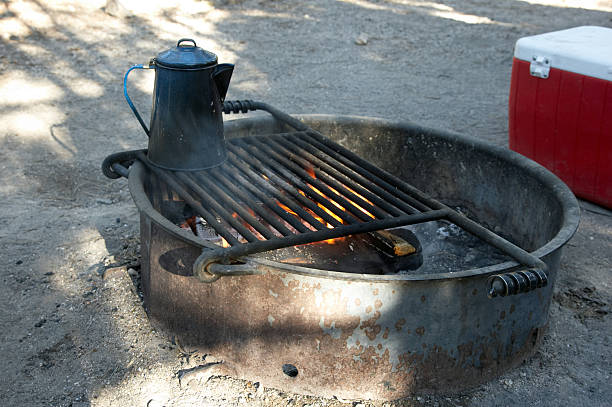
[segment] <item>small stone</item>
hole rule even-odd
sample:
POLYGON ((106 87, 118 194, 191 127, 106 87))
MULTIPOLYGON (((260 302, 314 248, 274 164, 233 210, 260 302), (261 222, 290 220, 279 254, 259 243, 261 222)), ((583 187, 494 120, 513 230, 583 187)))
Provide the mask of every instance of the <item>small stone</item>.
POLYGON ((130 267, 127 271, 130 276, 134 277, 138 275, 138 273, 135 269, 131 268, 130 267))
POLYGON ((115 278, 120 278, 126 272, 126 268, 123 266, 119 266, 121 267, 114 267, 108 268, 104 271, 103 276, 103 280, 107 280, 115 278))
POLYGON ((105 13, 111 16, 121 18, 129 17, 134 14, 122 4, 122 1, 116 0, 107 0, 105 6, 101 8, 105 13))
POLYGON ((504 379, 503 382, 504 385, 510 387, 508 386, 512 386, 513 382, 511 379, 504 379))
POLYGON ((363 46, 368 44, 368 36, 364 33, 362 33, 358 35, 358 36, 355 40, 355 44, 358 45, 363 46))
POLYGON ((113 204, 113 201, 109 199, 103 198, 99 198, 95 200, 97 201, 96 202, 100 204, 109 205, 113 204))
POLYGON ((298 370, 294 365, 290 364, 285 364, 282 366, 282 370, 284 374, 292 378, 298 376, 299 372, 298 370))

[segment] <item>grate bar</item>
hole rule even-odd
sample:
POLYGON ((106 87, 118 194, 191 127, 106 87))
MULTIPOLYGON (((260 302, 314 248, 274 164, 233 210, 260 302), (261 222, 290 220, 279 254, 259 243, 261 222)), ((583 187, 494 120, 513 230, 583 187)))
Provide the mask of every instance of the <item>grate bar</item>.
POLYGON ((373 182, 367 178, 367 175, 363 175, 361 171, 353 165, 347 160, 337 160, 333 157, 334 151, 319 143, 316 145, 316 140, 310 140, 305 137, 307 133, 301 133, 302 138, 297 137, 293 137, 292 140, 301 145, 314 155, 345 175, 358 181, 369 189, 378 194, 382 198, 392 203, 405 212, 412 213, 429 210, 427 206, 409 196, 404 196, 396 197, 393 193, 394 187, 383 181, 381 185, 373 182))
MULTIPOLYGON (((286 133, 282 134, 274 135, 269 136, 275 141, 288 149, 304 158, 308 162, 310 162, 320 169, 319 171, 322 176, 327 173, 331 178, 336 180, 357 192, 368 200, 374 203, 388 213, 394 216, 405 214, 415 213, 414 209, 407 212, 401 210, 382 199, 347 176, 316 157, 305 149, 304 142, 292 134, 286 133)), ((318 177, 320 173, 316 173, 318 177)))
POLYGON ((200 198, 224 220, 228 223, 244 238, 249 242, 254 242, 259 240, 255 235, 235 218, 224 208, 211 197, 201 186, 196 183, 184 172, 168 172, 190 187, 200 198))
POLYGON ((152 205, 156 210, 161 211, 162 194, 162 190, 161 181, 158 177, 148 177, 148 183, 151 199, 152 205))
POLYGON ((230 158, 228 161, 228 169, 232 170, 238 169, 241 173, 234 173, 238 180, 243 181, 242 187, 245 187, 265 202, 268 198, 264 193, 264 191, 269 193, 278 200, 278 203, 273 201, 269 203, 269 207, 273 209, 280 208, 282 215, 281 216, 299 231, 304 232, 310 231, 310 229, 304 225, 278 204, 280 203, 287 207, 293 212, 298 214, 301 218, 306 220, 311 226, 317 230, 325 228, 325 225, 311 215, 287 195, 283 193, 266 180, 259 174, 255 173, 250 167, 239 161, 230 154, 230 158), (246 176, 252 182, 244 181, 243 176, 239 174, 246 176), (263 190, 259 190, 253 183, 257 184, 263 190))
MULTIPOLYGON (((275 183, 287 192, 301 204, 309 209, 328 223, 335 227, 341 225, 340 222, 318 206, 311 200, 300 194, 299 190, 288 183, 278 175, 258 160, 255 159, 245 151, 230 145, 227 147, 237 155, 269 178, 270 181, 275 183)), ((315 228, 320 229, 326 228, 326 225, 317 220, 316 222, 323 227, 315 226, 315 228)), ((235 161, 231 159, 236 157, 230 157, 230 160, 235 161)))
MULTIPOLYGON (((265 238, 269 239, 275 237, 275 234, 267 227, 262 224, 241 205, 237 202, 224 191, 208 179, 204 177, 199 176, 192 174, 187 175, 196 186, 200 181, 214 195, 213 197, 229 205, 236 213, 265 238)), ((254 202, 247 202, 249 208, 252 208, 256 206, 254 202)), ((202 191, 205 193, 208 191, 202 191)))
MULTIPOLYGON (((286 211, 279 206, 277 202, 282 203, 299 214, 303 214, 303 218, 308 221, 310 214, 280 193, 267 182, 247 167, 245 166, 233 167, 232 163, 228 162, 228 169, 232 169, 238 171, 232 173, 232 177, 239 182, 240 186, 245 188, 264 203, 270 209, 276 213, 299 232, 308 232, 311 230, 305 225, 297 220, 297 218, 286 211), (279 201, 275 201, 264 193, 263 191, 269 192, 273 196, 279 201), (260 191, 254 183, 261 187, 260 191)), ((325 226, 312 217, 314 223, 319 223, 323 229, 325 226)), ((221 171, 214 169, 213 174, 219 173, 221 171)))
MULTIPOLYGON (((293 234, 287 227, 276 218, 266 209, 269 208, 273 209, 276 205, 270 205, 273 201, 271 202, 263 202, 266 204, 267 208, 257 204, 249 205, 250 208, 269 224, 284 236, 287 236, 293 234)), ((260 198, 253 195, 249 195, 249 193, 236 187, 222 172, 215 169, 213 175, 216 180, 220 181, 223 186, 240 199, 246 203, 253 202, 253 198, 260 198)), ((286 213, 279 208, 279 212, 275 213, 282 217, 281 212, 286 213)), ((195 175, 199 179, 206 179, 199 175, 195 175)), ((249 183, 243 182, 246 186, 249 183)))
POLYGON ((226 222, 219 220, 206 209, 185 190, 169 173, 150 164, 148 160, 141 150, 137 155, 139 160, 145 164, 149 171, 153 172, 156 176, 162 180, 171 188, 205 220, 208 224, 214 228, 217 233, 221 236, 231 245, 236 245, 241 243, 229 232, 229 226, 226 222))
POLYGON ((323 137, 319 138, 314 132, 305 132, 305 139, 314 146, 318 148, 330 157, 331 159, 336 160, 365 178, 368 184, 378 185, 386 191, 385 196, 390 194, 404 201, 409 202, 410 205, 421 211, 425 211, 430 209, 427 205, 410 195, 405 193, 393 184, 385 181, 375 173, 382 173, 384 172, 372 165, 377 170, 373 173, 362 167, 350 158, 344 156, 345 149, 341 149, 340 145, 334 144, 331 148, 329 143, 321 143, 320 141, 323 137))
MULTIPOLYGON (((316 178, 327 184, 337 194, 336 190, 340 191, 350 203, 356 206, 362 213, 365 211, 372 214, 377 218, 383 218, 393 216, 373 205, 362 196, 355 193, 355 191, 349 189, 337 180, 313 165, 314 163, 303 158, 297 154, 275 138, 269 138, 270 145, 275 147, 278 151, 287 155, 288 159, 297 163, 304 169, 311 168, 316 178)), ((369 220, 367 217, 365 220, 369 220)))
MULTIPOLYGON (((288 159, 283 157, 277 152, 269 146, 265 145, 255 138, 250 138, 248 142, 269 154, 275 161, 288 168, 295 174, 299 176, 307 187, 311 183, 315 185, 318 190, 322 191, 328 201, 337 208, 334 212, 336 212, 340 209, 339 216, 345 213, 343 209, 352 214, 363 221, 369 221, 373 217, 360 210, 353 204, 340 195, 335 191, 331 190, 327 185, 320 180, 312 177, 306 170, 300 167, 288 159), (335 202, 344 208, 338 208, 334 203, 335 202)), ((354 223, 357 221, 350 218, 350 223, 354 223)))
POLYGON ((274 158, 269 156, 269 151, 266 152, 267 154, 253 146, 241 144, 245 151, 251 154, 269 168, 285 179, 288 183, 296 188, 304 194, 309 199, 324 213, 334 222, 328 221, 332 226, 336 227, 341 225, 345 222, 351 224, 359 221, 340 210, 325 196, 319 193, 311 186, 303 181, 298 175, 293 173, 285 166, 276 164, 274 158))
POLYGON ((415 203, 422 205, 430 206, 436 208, 442 204, 429 197, 416 188, 408 184, 397 177, 373 165, 350 151, 327 139, 319 133, 312 131, 304 132, 306 136, 316 140, 316 144, 323 147, 327 154, 340 161, 351 163, 357 172, 363 173, 362 175, 368 174, 372 181, 385 186, 385 189, 390 186, 391 191, 399 192, 398 189, 409 196, 398 193, 398 196, 404 199, 408 198, 415 199, 419 199, 415 203))
POLYGON ((447 219, 458 226, 512 257, 520 263, 532 267, 546 268, 545 263, 541 260, 505 239, 492 232, 483 226, 451 209, 447 206, 429 197, 421 191, 391 174, 375 166, 348 150, 332 142, 317 132, 312 131, 308 131, 307 135, 314 138, 322 144, 336 149, 337 154, 333 154, 339 159, 342 157, 353 162, 356 167, 366 173, 370 171, 373 178, 388 185, 387 182, 393 183, 398 191, 415 196, 421 202, 430 207, 440 210, 448 210, 447 219))
POLYGON ((348 225, 344 225, 336 228, 321 230, 306 234, 298 234, 285 238, 278 238, 241 245, 235 246, 225 249, 214 250, 208 253, 206 257, 213 261, 227 262, 234 259, 251 254, 298 245, 335 238, 342 236, 372 232, 385 229, 443 219, 448 215, 448 211, 444 209, 409 215, 404 215, 392 218, 378 219, 360 223, 348 225))

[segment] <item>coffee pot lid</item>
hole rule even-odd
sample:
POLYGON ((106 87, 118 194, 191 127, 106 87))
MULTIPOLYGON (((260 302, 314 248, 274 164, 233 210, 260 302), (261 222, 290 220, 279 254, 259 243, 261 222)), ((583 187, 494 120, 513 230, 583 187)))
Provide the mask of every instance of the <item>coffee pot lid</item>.
POLYGON ((181 69, 194 69, 201 68, 217 64, 217 55, 198 47, 193 39, 183 38, 178 41, 176 47, 159 53, 155 59, 156 63, 165 67, 181 69), (194 45, 181 45, 185 42, 190 42, 194 45))

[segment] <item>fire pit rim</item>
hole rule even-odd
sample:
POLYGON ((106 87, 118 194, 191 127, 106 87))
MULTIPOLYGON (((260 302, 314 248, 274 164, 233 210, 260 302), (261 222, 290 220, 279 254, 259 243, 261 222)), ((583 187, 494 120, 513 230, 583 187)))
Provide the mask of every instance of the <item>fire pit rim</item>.
MULTIPOLYGON (((554 192, 562 210, 562 226, 555 236, 544 245, 532 252, 537 258, 542 258, 557 250, 571 239, 577 229, 580 218, 580 211, 577 199, 565 184, 556 176, 540 165, 508 149, 494 145, 471 136, 421 126, 409 121, 396 121, 365 116, 318 114, 292 115, 302 121, 327 121, 339 126, 348 125, 374 125, 385 128, 424 134, 435 133, 436 138, 467 146, 472 149, 484 151, 491 156, 507 161, 511 164, 524 170, 554 192)), ((509 261, 488 266, 453 272, 426 274, 402 274, 386 275, 358 274, 325 270, 308 267, 291 265, 253 257, 246 257, 245 263, 256 268, 263 268, 267 272, 289 273, 324 278, 359 281, 393 282, 438 280, 471 277, 503 272, 516 268, 519 264, 513 261, 509 261)), ((183 241, 204 248, 217 248, 216 245, 206 243, 171 222, 153 208, 144 190, 144 166, 137 162, 130 168, 129 187, 133 200, 140 211, 144 213, 166 230, 183 241)), ((227 135, 231 138, 231 133, 247 125, 254 127, 268 123, 273 123, 275 119, 268 116, 256 116, 225 121, 227 135)))

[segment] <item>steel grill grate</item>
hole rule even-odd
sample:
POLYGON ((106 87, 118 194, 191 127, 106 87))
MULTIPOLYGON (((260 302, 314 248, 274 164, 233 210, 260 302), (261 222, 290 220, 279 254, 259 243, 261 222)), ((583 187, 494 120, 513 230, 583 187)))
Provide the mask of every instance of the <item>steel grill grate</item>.
POLYGON ((121 163, 131 164, 136 158, 146 166, 152 175, 153 201, 166 199, 158 194, 183 200, 213 228, 226 242, 228 247, 213 249, 205 248, 194 264, 194 274, 202 281, 213 281, 223 275, 253 273, 236 266, 221 266, 239 260, 242 256, 281 248, 442 219, 453 223, 498 249, 531 269, 491 277, 488 295, 493 296, 526 291, 546 285, 545 262, 393 175, 373 165, 290 116, 264 103, 249 101, 225 101, 224 113, 264 110, 296 131, 232 139, 227 142, 228 158, 222 165, 208 170, 193 172, 164 170, 150 164, 143 149, 108 156, 102 168, 109 177, 127 176, 128 171, 121 163))
POLYGON ((448 214, 445 208, 433 207, 389 183, 378 175, 355 163, 349 151, 313 132, 299 131, 288 133, 233 139, 227 143, 228 160, 223 164, 210 170, 191 172, 163 170, 149 164, 145 157, 140 157, 152 172, 189 205, 229 244, 230 257, 368 232, 444 218, 448 214))
POLYGON ((228 159, 220 166, 200 172, 172 171, 160 169, 149 162, 145 150, 126 151, 109 155, 102 164, 102 172, 111 179, 129 176, 129 168, 137 159, 150 171, 150 200, 158 209, 162 202, 182 200, 196 212, 224 239, 228 247, 210 248, 211 244, 205 244, 202 253, 193 263, 193 274, 205 282, 212 282, 224 275, 242 275, 255 273, 247 264, 239 265, 242 256, 281 248, 442 219, 451 222, 511 257, 519 264, 529 268, 489 277, 488 291, 489 297, 512 295, 547 285, 546 264, 540 259, 393 175, 375 166, 317 132, 295 118, 265 103, 244 100, 223 102, 223 112, 227 114, 260 110, 267 111, 279 122, 296 130, 291 132, 233 139, 227 143, 228 159))

